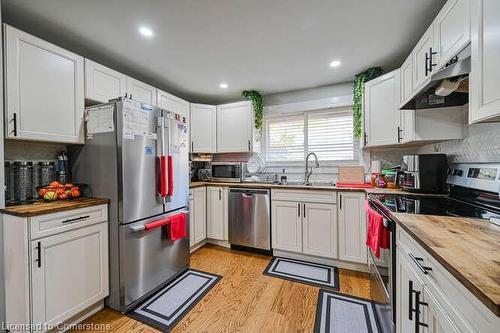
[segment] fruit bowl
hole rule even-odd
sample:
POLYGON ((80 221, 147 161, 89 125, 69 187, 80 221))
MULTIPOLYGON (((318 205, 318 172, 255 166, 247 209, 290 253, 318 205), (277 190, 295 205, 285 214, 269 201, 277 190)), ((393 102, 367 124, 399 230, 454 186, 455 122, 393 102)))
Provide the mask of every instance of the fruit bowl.
POLYGON ((47 185, 40 186, 36 188, 37 193, 40 199, 49 202, 59 200, 65 200, 70 199, 77 198, 81 196, 82 190, 85 184, 81 184, 67 183, 63 184, 55 181, 47 185))

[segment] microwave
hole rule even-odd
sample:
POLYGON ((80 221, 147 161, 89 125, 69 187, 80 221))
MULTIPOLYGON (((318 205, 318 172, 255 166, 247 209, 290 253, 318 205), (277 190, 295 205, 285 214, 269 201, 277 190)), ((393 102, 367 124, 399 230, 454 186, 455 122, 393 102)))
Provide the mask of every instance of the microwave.
POLYGON ((238 162, 211 162, 211 178, 213 181, 232 182, 242 182, 244 177, 244 168, 246 167, 246 163, 238 162))

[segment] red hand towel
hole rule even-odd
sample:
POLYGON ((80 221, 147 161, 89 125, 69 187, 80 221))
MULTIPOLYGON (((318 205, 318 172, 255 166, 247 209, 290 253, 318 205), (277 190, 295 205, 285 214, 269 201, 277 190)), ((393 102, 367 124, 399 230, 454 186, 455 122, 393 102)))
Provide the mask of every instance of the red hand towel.
POLYGON ((187 237, 186 220, 186 215, 185 213, 181 213, 171 217, 170 228, 170 239, 173 241, 187 237))
POLYGON ((383 224, 384 217, 370 207, 368 201, 366 201, 365 208, 367 212, 368 216, 368 226, 367 239, 365 244, 371 249, 377 258, 381 257, 380 256, 380 248, 389 248, 390 244, 390 232, 383 224))

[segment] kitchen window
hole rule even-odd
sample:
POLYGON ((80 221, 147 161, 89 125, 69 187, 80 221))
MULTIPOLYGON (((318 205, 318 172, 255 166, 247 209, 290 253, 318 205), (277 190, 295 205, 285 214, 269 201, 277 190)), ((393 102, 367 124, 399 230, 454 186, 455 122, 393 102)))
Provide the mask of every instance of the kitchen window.
POLYGON ((352 109, 343 108, 341 109, 315 111, 266 117, 263 142, 263 152, 267 162, 274 163, 303 162, 308 152, 315 152, 321 162, 352 162, 357 160, 358 154, 358 148, 353 135, 353 116, 352 109))

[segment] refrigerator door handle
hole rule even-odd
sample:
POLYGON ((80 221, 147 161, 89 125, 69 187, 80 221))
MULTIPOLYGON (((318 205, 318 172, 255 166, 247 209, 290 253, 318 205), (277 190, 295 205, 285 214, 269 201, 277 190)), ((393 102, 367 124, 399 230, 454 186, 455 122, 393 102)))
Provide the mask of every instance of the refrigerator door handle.
POLYGON ((168 177, 167 173, 168 165, 168 159, 165 153, 165 119, 162 114, 162 116, 158 117, 158 126, 160 130, 159 136, 160 144, 159 157, 158 155, 159 163, 159 179, 160 177, 159 185, 159 189, 158 193, 161 198, 166 198, 168 194, 168 177))

